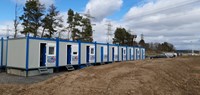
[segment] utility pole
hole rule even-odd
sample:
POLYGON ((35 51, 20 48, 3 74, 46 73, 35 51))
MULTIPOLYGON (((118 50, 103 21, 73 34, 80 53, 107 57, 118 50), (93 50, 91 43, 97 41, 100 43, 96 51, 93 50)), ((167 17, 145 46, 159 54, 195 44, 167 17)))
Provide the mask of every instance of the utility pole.
POLYGON ((107 38, 107 43, 110 43, 110 39, 113 34, 111 33, 112 31, 112 25, 110 21, 108 21, 107 25, 106 23, 107 27, 107 34, 106 32, 107 38))
POLYGON ((18 20, 18 11, 17 13, 18 9, 18 6, 16 2, 15 9, 15 15, 14 26, 14 30, 15 34, 14 32, 14 38, 18 37, 17 36, 18 30, 19 21, 18 20))

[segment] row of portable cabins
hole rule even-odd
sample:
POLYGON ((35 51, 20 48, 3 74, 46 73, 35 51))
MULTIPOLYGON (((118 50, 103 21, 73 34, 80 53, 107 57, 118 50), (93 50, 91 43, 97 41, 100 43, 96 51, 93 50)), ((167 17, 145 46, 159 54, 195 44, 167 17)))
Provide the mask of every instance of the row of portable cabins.
POLYGON ((77 41, 77 42, 65 40, 57 39, 36 38, 27 36, 28 37, 23 38, 13 39, 9 39, 6 41, 2 40, 3 45, 2 48, 3 56, 5 56, 6 53, 6 57, 3 57, 3 62, 2 62, 1 66, 6 66, 7 73, 24 76, 32 76, 37 75, 39 74, 38 69, 38 68, 43 67, 47 67, 50 72, 53 72, 53 69, 69 65, 78 66, 89 64, 105 63, 121 61, 136 60, 141 60, 145 59, 145 49, 141 47, 137 47, 123 46, 111 44, 97 43, 96 42, 92 43, 86 43, 77 41))

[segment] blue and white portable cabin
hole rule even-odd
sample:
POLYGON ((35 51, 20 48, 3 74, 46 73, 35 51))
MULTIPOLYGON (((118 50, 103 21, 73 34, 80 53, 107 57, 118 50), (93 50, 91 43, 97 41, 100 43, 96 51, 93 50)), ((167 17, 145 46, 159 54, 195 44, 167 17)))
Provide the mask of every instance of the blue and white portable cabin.
POLYGON ((119 61, 127 61, 127 46, 119 46, 119 61))
POLYGON ((53 73, 53 69, 54 67, 58 67, 58 57, 57 59, 58 53, 56 52, 58 49, 57 41, 54 39, 37 38, 31 37, 27 37, 23 38, 13 39, 8 39, 8 43, 7 68, 7 73, 9 73, 24 76, 31 76, 38 75, 39 73, 38 68, 46 66, 44 67, 52 68, 48 71, 53 73))
POLYGON ((108 62, 114 62, 118 61, 118 45, 112 44, 108 44, 109 49, 107 50, 109 51, 108 54, 109 52, 108 56, 109 54, 108 58, 109 56, 108 60, 109 58, 108 62))
POLYGON ((80 51, 79 53, 79 48, 80 42, 77 42, 65 40, 59 40, 59 67, 65 66, 68 65, 77 65, 81 64, 79 62, 79 57, 80 57, 79 55, 80 51))
POLYGON ((81 64, 89 64, 87 63, 91 64, 95 63, 96 59, 95 57, 96 51, 96 43, 91 43, 81 42, 81 46, 79 48, 81 52, 81 59, 80 57, 81 61, 81 64))
POLYGON ((0 69, 7 67, 6 66, 6 57, 7 47, 6 49, 7 45, 7 40, 5 40, 2 38, 1 37, 0 46, 0 56, 1 54, 0 59, 0 69))
POLYGON ((96 63, 104 63, 108 62, 108 47, 107 49, 108 45, 109 44, 101 43, 97 43, 96 46, 96 63))

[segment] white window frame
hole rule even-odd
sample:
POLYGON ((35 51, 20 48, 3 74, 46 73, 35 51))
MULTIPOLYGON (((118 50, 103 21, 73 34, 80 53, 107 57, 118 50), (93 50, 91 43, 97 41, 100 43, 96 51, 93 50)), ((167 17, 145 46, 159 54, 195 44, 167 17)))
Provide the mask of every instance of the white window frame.
POLYGON ((48 43, 47 44, 47 56, 56 56, 56 44, 48 43), (49 54, 49 49, 50 47, 54 47, 54 54, 49 54))
POLYGON ((90 47, 90 53, 91 55, 95 55, 95 51, 94 47, 90 47), (93 52, 92 54, 92 50, 93 48, 93 52))

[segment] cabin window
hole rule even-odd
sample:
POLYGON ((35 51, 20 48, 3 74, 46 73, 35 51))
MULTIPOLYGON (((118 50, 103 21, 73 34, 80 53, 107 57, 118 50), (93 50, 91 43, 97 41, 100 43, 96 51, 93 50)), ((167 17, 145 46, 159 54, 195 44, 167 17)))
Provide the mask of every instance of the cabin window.
POLYGON ((55 47, 49 47, 49 55, 54 55, 54 53, 55 47))
POLYGON ((91 48, 91 54, 94 54, 94 48, 91 48))
POLYGON ((77 55, 77 52, 73 52, 74 55, 77 55))

